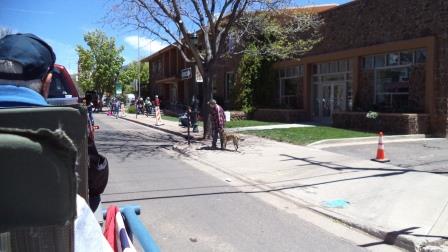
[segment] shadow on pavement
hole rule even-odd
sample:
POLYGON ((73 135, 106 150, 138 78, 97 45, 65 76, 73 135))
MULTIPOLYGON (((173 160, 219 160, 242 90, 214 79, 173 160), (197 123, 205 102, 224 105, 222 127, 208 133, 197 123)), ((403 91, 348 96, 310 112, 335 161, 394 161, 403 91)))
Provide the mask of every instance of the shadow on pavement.
POLYGON ((216 151, 220 151, 235 152, 235 150, 227 149, 213 148, 210 146, 204 146, 196 149, 197 150, 207 150, 216 151))
POLYGON ((383 244, 394 245, 396 240, 397 239, 399 235, 409 235, 418 236, 413 234, 412 234, 411 230, 415 230, 420 228, 418 227, 411 227, 409 228, 403 229, 398 231, 388 232, 385 236, 384 240, 381 242, 377 242, 360 245, 358 246, 361 247, 370 247, 383 244))
POLYGON ((448 174, 448 172, 426 171, 422 171, 408 168, 404 169, 384 168, 366 168, 352 167, 344 166, 330 162, 322 162, 311 159, 314 157, 308 158, 301 158, 292 156, 290 155, 282 154, 280 155, 289 158, 281 161, 301 161, 306 163, 308 164, 302 164, 297 166, 302 166, 315 165, 326 168, 339 171, 349 170, 354 171, 391 171, 402 174, 410 172, 426 173, 439 174, 448 174))
POLYGON ((419 227, 411 227, 409 228, 403 229, 398 231, 388 232, 382 242, 377 242, 359 245, 359 247, 370 247, 384 244, 393 245, 394 245, 399 235, 411 235, 416 237, 433 238, 438 238, 448 240, 448 236, 440 236, 428 235, 416 234, 411 231, 414 230, 419 229, 419 227))
POLYGON ((170 149, 178 140, 173 135, 161 134, 147 134, 143 132, 135 132, 131 131, 127 132, 117 131, 110 131, 106 133, 96 135, 95 140, 98 149, 102 152, 106 153, 120 159, 122 162, 131 157, 134 159, 146 158, 153 154, 158 152, 162 149, 170 149))

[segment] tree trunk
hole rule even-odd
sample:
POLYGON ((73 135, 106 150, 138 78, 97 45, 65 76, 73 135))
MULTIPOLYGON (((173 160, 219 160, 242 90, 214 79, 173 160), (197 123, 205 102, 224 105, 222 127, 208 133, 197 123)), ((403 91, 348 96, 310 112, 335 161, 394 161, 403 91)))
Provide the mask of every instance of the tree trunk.
POLYGON ((207 139, 208 135, 207 133, 209 130, 210 125, 209 125, 208 121, 209 113, 208 101, 210 100, 208 96, 208 86, 210 85, 209 80, 209 76, 207 72, 203 78, 202 98, 202 102, 201 111, 203 122, 203 131, 204 129, 203 136, 203 140, 207 139))
POLYGON ((205 71, 203 78, 204 83, 203 84, 203 97, 202 110, 201 112, 203 116, 203 123, 204 127, 203 138, 204 140, 210 137, 211 131, 211 124, 209 119, 210 113, 209 114, 210 111, 208 103, 212 98, 213 100, 213 76, 214 72, 212 67, 207 67, 205 71))

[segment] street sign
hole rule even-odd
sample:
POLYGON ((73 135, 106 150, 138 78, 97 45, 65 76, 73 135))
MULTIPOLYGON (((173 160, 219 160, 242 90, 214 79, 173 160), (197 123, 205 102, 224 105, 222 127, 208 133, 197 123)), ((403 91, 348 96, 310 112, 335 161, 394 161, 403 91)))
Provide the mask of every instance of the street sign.
POLYGON ((118 95, 122 94, 122 85, 120 83, 116 83, 115 87, 115 91, 116 95, 118 95))
POLYGON ((181 70, 181 79, 184 80, 190 79, 192 76, 192 71, 190 66, 189 68, 185 68, 181 70))
POLYGON ((199 70, 198 66, 195 66, 195 78, 197 83, 202 82, 203 82, 203 78, 199 70))

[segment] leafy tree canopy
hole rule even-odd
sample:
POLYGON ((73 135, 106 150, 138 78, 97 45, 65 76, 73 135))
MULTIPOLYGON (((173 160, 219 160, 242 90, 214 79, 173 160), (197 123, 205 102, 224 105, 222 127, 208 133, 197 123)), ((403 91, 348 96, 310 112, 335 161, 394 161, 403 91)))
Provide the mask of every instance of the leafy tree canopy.
POLYGON ((134 88, 134 81, 138 80, 139 78, 139 65, 140 67, 140 80, 141 86, 148 85, 149 85, 149 65, 147 62, 138 64, 140 63, 134 61, 121 69, 119 77, 119 81, 123 86, 123 92, 128 93, 132 93, 137 91, 139 91, 134 88))
POLYGON ((108 37, 103 31, 95 30, 96 31, 84 33, 84 40, 87 44, 87 48, 82 47, 81 45, 77 45, 76 51, 77 51, 79 59, 78 63, 79 65, 79 81, 81 88, 85 91, 93 90, 98 92, 101 96, 105 92, 113 93, 116 81, 124 60, 121 54, 124 48, 115 46, 115 39, 112 37, 108 37))

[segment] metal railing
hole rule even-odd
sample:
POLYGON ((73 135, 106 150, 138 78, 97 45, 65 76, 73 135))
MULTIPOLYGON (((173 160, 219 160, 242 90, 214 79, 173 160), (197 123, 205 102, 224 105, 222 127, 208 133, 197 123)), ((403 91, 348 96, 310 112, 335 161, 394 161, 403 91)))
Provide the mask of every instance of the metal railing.
MULTIPOLYGON (((131 238, 135 236, 145 252, 160 252, 160 250, 156 243, 149 232, 141 221, 138 215, 140 215, 140 206, 136 205, 129 205, 120 207, 120 213, 124 216, 124 220, 127 225, 124 226, 129 227, 129 230, 126 230, 131 238)), ((103 218, 107 217, 106 216, 106 211, 103 212, 103 218)))

